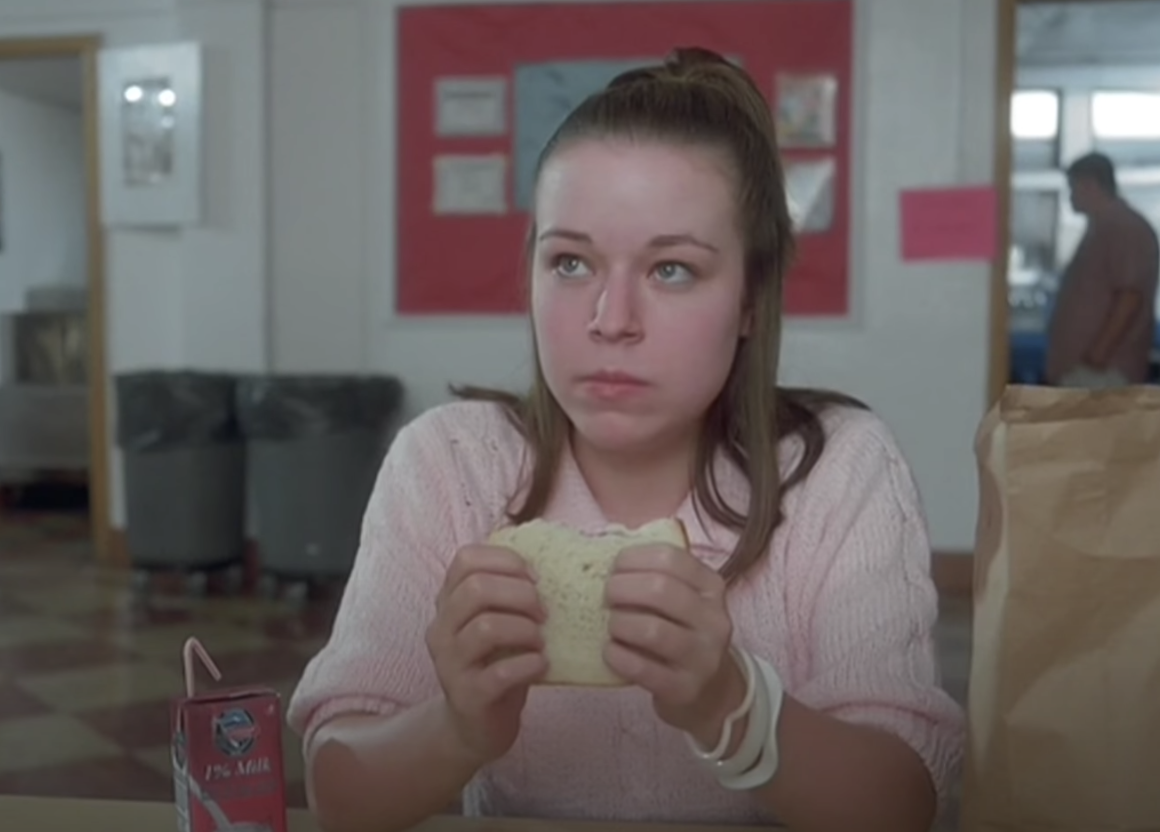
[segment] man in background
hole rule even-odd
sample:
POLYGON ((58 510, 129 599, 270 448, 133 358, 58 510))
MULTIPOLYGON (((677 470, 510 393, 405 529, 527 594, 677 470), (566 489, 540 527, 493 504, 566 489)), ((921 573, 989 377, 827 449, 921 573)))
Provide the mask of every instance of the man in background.
POLYGON ((1067 169, 1072 208, 1087 219, 1087 230, 1064 273, 1049 328, 1046 371, 1048 384, 1069 387, 1102 388, 1145 383, 1148 377, 1149 360, 1154 335, 1157 286, 1160 275, 1160 244, 1148 220, 1119 197, 1114 166, 1108 157, 1094 152, 1077 160, 1067 169))

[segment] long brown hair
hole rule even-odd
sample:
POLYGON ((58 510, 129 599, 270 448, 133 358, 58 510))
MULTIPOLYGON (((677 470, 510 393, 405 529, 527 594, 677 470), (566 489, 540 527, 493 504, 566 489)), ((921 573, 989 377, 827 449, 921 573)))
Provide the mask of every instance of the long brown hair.
MULTIPOLYGON (((579 140, 610 137, 661 141, 720 149, 731 162, 736 181, 738 212, 746 248, 745 301, 751 318, 748 336, 740 341, 726 384, 705 415, 693 471, 694 505, 715 521, 740 533, 737 545, 720 572, 731 582, 761 560, 783 518, 782 496, 805 479, 821 456, 827 439, 819 414, 830 405, 863 406, 854 399, 835 393, 778 387, 776 382, 781 336, 783 280, 795 250, 781 161, 769 106, 750 77, 717 54, 701 48, 676 49, 662 64, 624 72, 578 106, 559 127, 540 155, 536 174, 560 147, 579 140), (714 478, 714 461, 721 452, 745 474, 751 486, 748 507, 728 506, 714 478), (788 437, 799 437, 803 449, 795 468, 781 481, 779 446, 788 437)), ((510 519, 517 524, 540 516, 548 504, 571 429, 567 416, 549 390, 537 354, 533 384, 525 394, 472 387, 452 388, 459 397, 499 403, 525 438, 533 455, 531 477, 523 504, 510 510, 510 519)), ((528 236, 529 257, 535 229, 528 236)))

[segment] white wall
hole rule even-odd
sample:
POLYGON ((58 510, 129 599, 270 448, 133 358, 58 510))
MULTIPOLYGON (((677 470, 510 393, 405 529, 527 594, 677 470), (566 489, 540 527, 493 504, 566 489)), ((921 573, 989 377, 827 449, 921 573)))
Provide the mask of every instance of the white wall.
POLYGON ((81 113, 0 90, 0 303, 0 312, 18 312, 25 308, 27 289, 42 286, 82 286, 86 280, 85 150, 81 113))
MULTIPOLYGON (((966 550, 973 547, 976 495, 973 437, 986 397, 988 267, 983 265, 909 266, 898 258, 897 192, 904 187, 991 181, 995 0, 858 0, 857 103, 853 271, 859 308, 855 321, 839 325, 792 322, 786 337, 783 377, 792 382, 836 387, 864 397, 889 420, 909 455, 924 493, 937 549, 966 550)), ((525 323, 508 319, 398 320, 393 315, 395 110, 394 4, 385 0, 274 0, 270 15, 271 159, 272 367, 292 371, 372 369, 396 373, 406 382, 410 413, 444 401, 451 380, 506 385, 526 383, 529 354, 525 323)))
MULTIPOLYGON (((374 15, 367 4, 322 3, 272 9, 269 22, 270 76, 270 172, 271 272, 274 283, 271 311, 271 358, 274 369, 297 372, 335 372, 368 369, 376 363, 370 329, 389 312, 378 298, 372 299, 370 287, 388 279, 370 248, 378 229, 368 210, 372 189, 367 180, 380 172, 372 160, 377 153, 392 155, 393 148, 378 146, 378 131, 371 127, 384 109, 383 97, 389 95, 374 76, 374 15)), ((394 372, 394 361, 382 364, 394 372)))
POLYGON ((201 226, 181 232, 179 259, 181 326, 178 354, 186 366, 242 372, 265 372, 269 363, 269 289, 267 273, 267 97, 266 4, 264 0, 177 0, 179 37, 203 43, 205 68, 203 110, 205 121, 205 217, 201 226))

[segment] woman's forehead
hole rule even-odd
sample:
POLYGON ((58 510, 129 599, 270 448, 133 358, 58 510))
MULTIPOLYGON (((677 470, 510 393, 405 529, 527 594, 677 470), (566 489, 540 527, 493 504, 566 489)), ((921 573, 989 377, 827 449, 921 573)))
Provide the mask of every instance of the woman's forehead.
POLYGON ((700 238, 728 236, 734 229, 735 193, 730 175, 716 152, 695 147, 650 143, 595 141, 578 144, 556 153, 543 169, 536 193, 536 225, 540 234, 552 230, 588 235, 595 243, 603 239, 635 239, 642 242, 659 236, 692 235, 700 238))

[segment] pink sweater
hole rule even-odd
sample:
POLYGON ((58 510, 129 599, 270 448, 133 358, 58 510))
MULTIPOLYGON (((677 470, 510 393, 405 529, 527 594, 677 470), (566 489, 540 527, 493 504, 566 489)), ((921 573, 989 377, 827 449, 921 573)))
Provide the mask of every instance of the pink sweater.
MULTIPOLYGON (((932 633, 938 602, 929 573, 930 546, 915 484, 890 433, 875 416, 859 411, 838 409, 826 418, 830 440, 809 480, 786 496, 787 519, 773 540, 768 558, 731 590, 730 605, 737 643, 778 668, 789 694, 817 710, 895 733, 922 755, 943 796, 958 765, 963 737, 961 709, 941 690, 932 633)), ((483 540, 503 521, 505 504, 519 486, 525 445, 495 405, 459 402, 427 411, 400 432, 383 466, 366 514, 361 548, 328 644, 311 662, 289 706, 289 724, 308 739, 323 721, 341 713, 395 713, 440 693, 423 638, 446 567, 458 547, 483 540)), ((465 814, 724 824, 770 822, 751 795, 724 790, 691 756, 680 734, 654 718, 650 698, 638 689, 604 690, 533 688, 519 740, 504 758, 480 772, 464 794, 465 814)), ((607 524, 573 460, 567 457, 546 517, 592 531, 607 524)), ((721 527, 704 527, 688 500, 677 514, 688 529, 694 554, 710 564, 722 563, 737 535, 721 527)), ((748 484, 736 469, 722 460, 718 473, 724 497, 743 507, 748 484)), ((791 466, 800 450, 796 442, 785 442, 782 465, 791 466)))

